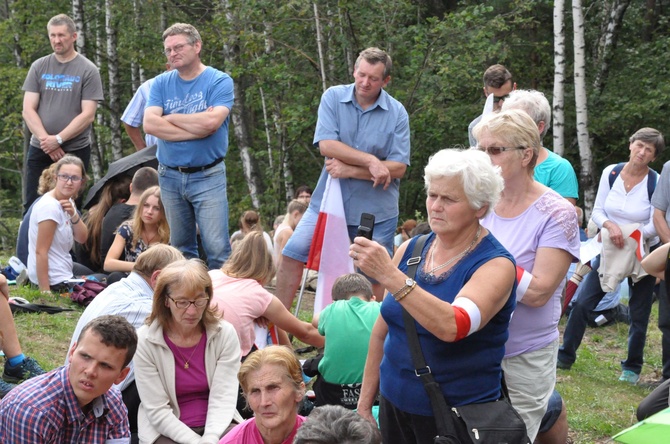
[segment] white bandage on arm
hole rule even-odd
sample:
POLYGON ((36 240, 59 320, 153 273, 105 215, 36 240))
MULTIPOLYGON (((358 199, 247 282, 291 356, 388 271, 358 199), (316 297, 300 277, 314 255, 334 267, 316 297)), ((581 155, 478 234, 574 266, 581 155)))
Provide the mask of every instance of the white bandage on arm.
POLYGON ((481 323, 481 314, 479 309, 475 303, 470 299, 466 297, 457 297, 452 304, 452 306, 461 308, 466 312, 469 317, 470 321, 470 326, 469 330, 465 336, 468 336, 477 331, 478 331, 481 323))

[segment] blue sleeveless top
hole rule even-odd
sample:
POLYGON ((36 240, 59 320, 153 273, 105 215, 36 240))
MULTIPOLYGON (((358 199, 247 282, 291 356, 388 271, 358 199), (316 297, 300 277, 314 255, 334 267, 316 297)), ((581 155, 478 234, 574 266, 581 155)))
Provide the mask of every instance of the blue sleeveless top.
MULTIPOLYGON (((515 295, 516 283, 504 307, 480 330, 457 342, 443 342, 417 323, 417 331, 426 362, 450 405, 455 406, 492 401, 500 398, 501 364, 504 354, 510 318, 516 305, 515 295)), ((384 345, 384 354, 380 369, 380 390, 382 395, 399 409, 412 414, 433 416, 429 398, 419 378, 415 375, 403 321, 401 305, 388 295, 382 302, 381 314, 388 326, 388 333, 384 345)), ((480 266, 497 257, 504 257, 514 263, 513 257, 489 232, 474 249, 443 275, 435 277, 426 275, 423 271, 423 262, 436 235, 431 233, 421 253, 421 261, 414 279, 420 287, 442 300, 451 303, 463 286, 480 266)), ((405 272, 418 236, 410 241, 398 268, 405 272)))

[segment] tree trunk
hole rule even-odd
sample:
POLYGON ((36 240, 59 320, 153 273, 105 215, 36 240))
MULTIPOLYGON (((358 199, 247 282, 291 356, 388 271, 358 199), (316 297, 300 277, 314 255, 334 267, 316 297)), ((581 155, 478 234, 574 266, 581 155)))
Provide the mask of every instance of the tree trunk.
POLYGON ((77 49, 79 53, 85 56, 86 54, 85 41, 86 43, 86 29, 84 17, 83 4, 83 0, 72 0, 72 8, 73 20, 75 24, 77 31, 77 49))
POLYGON ((572 0, 574 39, 574 71, 575 93, 576 116, 577 136, 579 147, 581 166, 580 180, 584 194, 584 205, 585 219, 589 220, 595 199, 596 192, 593 177, 593 161, 588 130, 588 116, 585 73, 585 50, 584 21, 581 0, 572 0))
POLYGON ((618 39, 618 34, 621 27, 624 15, 630 3, 630 0, 615 0, 610 3, 608 13, 606 13, 602 29, 602 34, 598 46, 595 63, 599 68, 595 76, 594 83, 594 94, 599 95, 602 93, 609 70, 610 64, 618 39))
MULTIPOLYGON (((243 170, 253 207, 257 209, 260 208, 260 201, 259 196, 263 191, 262 186, 262 182, 258 173, 258 169, 252 155, 252 146, 251 142, 252 138, 247 122, 246 95, 246 90, 249 86, 248 76, 243 74, 234 79, 234 105, 231 111, 230 116, 234 134, 240 154, 243 170)), ((226 61, 233 66, 238 66, 241 64, 240 60, 239 47, 236 41, 226 41, 223 46, 226 61)), ((232 14, 228 0, 222 0, 221 4, 225 12, 226 18, 230 27, 239 22, 232 14)))
POLYGON ((565 35, 564 12, 565 4, 564 0, 555 0, 554 5, 554 78, 553 101, 552 107, 553 111, 553 151, 562 156, 564 155, 565 144, 564 131, 564 93, 565 71, 565 35))
MULTIPOLYGON (((91 132, 91 169, 94 180, 99 180, 103 175, 103 163, 104 155, 102 148, 106 143, 100 140, 96 131, 96 125, 93 125, 91 132)), ((96 3, 95 25, 95 48, 104 48, 101 32, 102 26, 100 26, 99 21, 102 16, 102 12, 100 7, 100 3, 96 3)), ((101 111, 101 107, 99 104, 97 108, 96 118, 97 126, 101 128, 105 127, 104 115, 101 111)), ((101 70, 103 61, 101 56, 102 50, 94 51, 94 56, 93 60, 96 66, 101 70)), ((104 81, 103 83, 103 91, 104 89, 104 81)))
POLYGON ((251 138, 250 132, 247 126, 245 117, 246 111, 246 84, 246 76, 241 76, 234 82, 235 98, 235 103, 230 115, 238 148, 240 152, 244 175, 246 180, 253 207, 257 209, 260 208, 260 203, 259 196, 261 192, 261 184, 259 179, 255 162, 252 155, 251 138))
POLYGON ((268 161, 270 170, 273 170, 272 146, 269 126, 267 108, 266 104, 265 95, 262 87, 260 87, 259 92, 261 99, 264 126, 266 138, 266 142, 268 154, 268 161))
POLYGON ((654 34, 654 30, 657 25, 658 20, 658 16, 656 13, 656 0, 647 0, 646 3, 645 25, 643 29, 642 37, 644 41, 649 42, 652 40, 654 34))
POLYGON ((109 102, 109 124, 111 140, 112 154, 113 160, 118 160, 123 157, 123 152, 120 123, 119 98, 119 82, 118 63, 117 46, 116 23, 113 10, 114 4, 114 0, 105 0, 105 19, 107 40, 108 73, 109 81, 108 90, 109 102))
POLYGON ((327 88, 326 76, 324 59, 323 52, 323 48, 322 35, 317 5, 316 2, 313 2, 313 6, 314 12, 317 42, 318 51, 319 59, 319 64, 321 73, 322 83, 322 90, 325 92, 327 88))
MULTIPOLYGON (((72 0, 73 19, 77 29, 77 50, 82 56, 86 56, 86 44, 87 30, 84 9, 83 0, 72 0)), ((91 127, 91 134, 90 138, 91 144, 91 169, 88 173, 93 176, 94 181, 102 177, 102 162, 95 125, 91 127)), ((100 69, 102 63, 99 56, 99 51, 96 51, 95 62, 96 66, 100 69)), ((98 110, 97 115, 98 119, 98 125, 102 127, 102 113, 100 112, 100 105, 98 105, 98 110)), ((96 27, 96 48, 102 48, 100 43, 98 27, 96 27)), ((99 4, 96 4, 96 17, 100 17, 99 4)))
POLYGON ((354 59, 355 58, 351 48, 352 46, 350 43, 350 35, 348 31, 349 27, 349 22, 346 10, 344 10, 340 7, 338 7, 339 25, 340 32, 342 35, 342 39, 344 47, 342 48, 347 64, 348 70, 348 74, 352 76, 355 62, 354 59))

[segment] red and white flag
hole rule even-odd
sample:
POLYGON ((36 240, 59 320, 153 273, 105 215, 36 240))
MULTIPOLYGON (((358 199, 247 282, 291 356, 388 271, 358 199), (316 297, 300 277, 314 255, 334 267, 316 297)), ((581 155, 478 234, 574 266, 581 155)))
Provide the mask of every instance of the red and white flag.
POLYGON ((314 314, 318 313, 332 302, 332 287, 335 280, 342 275, 354 272, 353 262, 349 255, 350 242, 344 210, 341 190, 339 180, 329 176, 326 185, 311 245, 306 268, 318 271, 318 278, 316 294, 314 304, 314 314))
POLYGON ((636 256, 639 262, 640 261, 641 261, 645 255, 643 236, 640 230, 638 229, 637 229, 631 233, 630 236, 632 238, 636 241, 636 256))

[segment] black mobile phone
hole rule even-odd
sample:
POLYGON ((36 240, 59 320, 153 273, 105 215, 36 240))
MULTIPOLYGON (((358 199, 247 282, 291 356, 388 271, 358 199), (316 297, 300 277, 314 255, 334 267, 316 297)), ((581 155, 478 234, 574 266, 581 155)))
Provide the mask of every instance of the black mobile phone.
POLYGON ((357 230, 356 236, 362 236, 368 239, 372 240, 374 228, 375 218, 374 214, 366 213, 362 213, 361 216, 360 223, 357 230))

